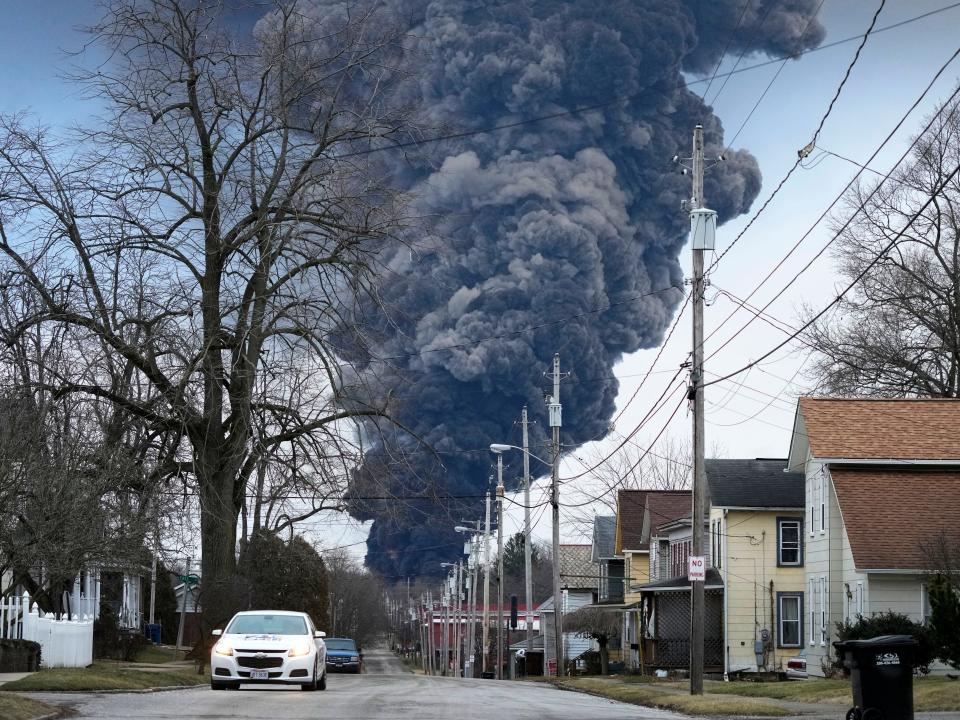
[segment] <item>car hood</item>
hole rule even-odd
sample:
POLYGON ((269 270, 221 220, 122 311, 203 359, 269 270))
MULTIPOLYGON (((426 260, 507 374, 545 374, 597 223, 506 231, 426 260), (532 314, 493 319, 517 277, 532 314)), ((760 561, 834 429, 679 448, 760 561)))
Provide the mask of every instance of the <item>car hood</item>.
POLYGON ((327 654, 331 656, 344 657, 359 656, 359 652, 356 650, 336 650, 327 648, 327 654))
POLYGON ((250 649, 263 651, 274 650, 289 650, 296 642, 312 638, 302 635, 280 635, 258 634, 228 634, 221 636, 227 640, 238 650, 250 649))

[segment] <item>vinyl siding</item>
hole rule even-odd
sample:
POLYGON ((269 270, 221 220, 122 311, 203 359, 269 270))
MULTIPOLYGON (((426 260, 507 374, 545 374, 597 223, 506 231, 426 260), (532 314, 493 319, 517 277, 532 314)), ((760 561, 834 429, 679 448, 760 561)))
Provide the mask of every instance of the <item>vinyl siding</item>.
MULTIPOLYGON (((796 655, 801 648, 776 648, 778 637, 776 606, 777 593, 804 591, 804 567, 777 567, 777 517, 796 517, 802 520, 802 514, 782 511, 727 511, 715 507, 710 514, 711 522, 721 519, 721 565, 719 569, 724 581, 726 616, 726 659, 728 671, 757 671, 757 666, 754 651, 754 641, 760 639, 760 629, 770 629, 774 644, 768 655, 767 664, 770 669, 784 669, 787 659, 796 655)), ((806 634, 806 620, 802 626, 806 634)))

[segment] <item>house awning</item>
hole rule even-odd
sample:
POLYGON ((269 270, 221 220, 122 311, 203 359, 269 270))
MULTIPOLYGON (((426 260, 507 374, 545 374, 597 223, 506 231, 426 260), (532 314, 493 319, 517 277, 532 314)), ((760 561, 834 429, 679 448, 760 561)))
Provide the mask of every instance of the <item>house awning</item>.
MULTIPOLYGON (((632 592, 664 592, 689 591, 691 583, 685 575, 654 582, 636 586, 630 588, 632 592)), ((722 578, 719 572, 714 568, 709 568, 706 573, 706 579, 704 585, 704 589, 721 589, 724 587, 722 578)))

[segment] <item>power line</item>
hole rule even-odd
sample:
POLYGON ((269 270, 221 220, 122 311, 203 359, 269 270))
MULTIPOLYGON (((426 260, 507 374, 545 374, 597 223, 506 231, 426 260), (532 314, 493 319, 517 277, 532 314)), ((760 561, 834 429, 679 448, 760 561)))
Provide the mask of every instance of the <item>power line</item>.
MULTIPOLYGON (((747 296, 743 302, 749 301, 786 262, 815 229, 844 197, 863 172, 862 168, 848 182, 828 206, 773 268, 747 296)), ((923 136, 931 127, 944 110, 960 92, 959 85, 948 99, 930 119, 924 128, 914 139, 870 194, 860 205, 841 230, 845 229, 857 214, 865 209, 864 204, 873 197, 882 185, 914 150, 923 136)), ((903 125, 950 64, 960 55, 959 47, 939 69, 923 91, 911 105, 866 162, 872 162, 903 125)), ((760 311, 764 311, 790 287, 826 250, 839 236, 838 231, 821 249, 760 311)), ((711 353, 710 357, 714 356, 754 321, 754 316, 720 346, 711 353)), ((736 308, 707 336, 707 340, 711 339, 737 312, 736 308)), ((727 252, 742 237, 754 220, 750 222, 728 247, 727 252)))
MULTIPOLYGON (((448 140, 462 139, 580 114, 627 102, 639 96, 638 94, 618 97, 604 102, 574 108, 544 115, 478 129, 440 135, 414 140, 405 141, 339 154, 338 158, 346 158, 369 155, 377 153, 427 145, 448 140)), ((861 39, 859 34, 779 57, 722 73, 717 72, 715 78, 723 78, 743 73, 831 48, 861 39)), ((923 13, 893 24, 875 29, 872 34, 877 34, 904 26, 960 6, 960 1, 949 5, 923 13)), ((680 89, 708 82, 706 78, 698 80, 682 81, 675 88, 680 89)))
MULTIPOLYGON (((811 318, 798 330, 773 348, 762 355, 757 359, 740 368, 717 379, 704 383, 705 387, 733 377, 756 365, 785 346, 825 315, 834 305, 838 304, 897 243, 906 231, 910 229, 923 212, 935 201, 946 185, 954 179, 960 171, 960 165, 957 165, 941 183, 931 191, 930 196, 912 216, 904 228, 897 232, 895 236, 853 279, 835 298, 811 318)), ((842 232, 844 228, 837 232, 842 232)))

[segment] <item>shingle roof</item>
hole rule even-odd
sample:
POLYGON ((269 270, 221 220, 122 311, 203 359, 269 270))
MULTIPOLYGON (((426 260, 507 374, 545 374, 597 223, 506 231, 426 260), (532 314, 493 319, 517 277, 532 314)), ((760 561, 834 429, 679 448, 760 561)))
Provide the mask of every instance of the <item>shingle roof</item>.
POLYGON ((960 547, 960 471, 932 471, 913 468, 852 468, 832 466, 830 471, 853 554, 856 570, 884 569, 928 570, 931 554, 924 550, 941 537, 954 547, 960 547))
POLYGON ((647 512, 650 528, 647 532, 647 540, 649 545, 649 537, 658 533, 661 526, 687 516, 692 513, 692 496, 690 491, 660 491, 649 493, 647 497, 647 512))
POLYGON ((805 503, 805 477, 803 473, 784 473, 788 461, 777 459, 707 459, 705 465, 711 504, 716 507, 773 508, 803 508, 805 503))
POLYGON ((643 519, 647 490, 618 490, 617 513, 618 532, 615 549, 619 554, 624 550, 642 550, 648 548, 648 539, 644 543, 643 532, 643 519))
POLYGON ((560 559, 560 575, 561 585, 572 589, 583 588, 593 588, 597 586, 598 570, 591 560, 591 545, 571 544, 561 544, 559 549, 560 559))
POLYGON ((817 458, 927 460, 960 460, 960 440, 957 433, 957 427, 960 420, 960 399, 852 399, 805 397, 798 400, 812 453, 817 458))
POLYGON ((616 557, 615 546, 616 516, 597 516, 594 518, 593 533, 593 540, 591 561, 596 563, 602 560, 609 559, 616 557))

